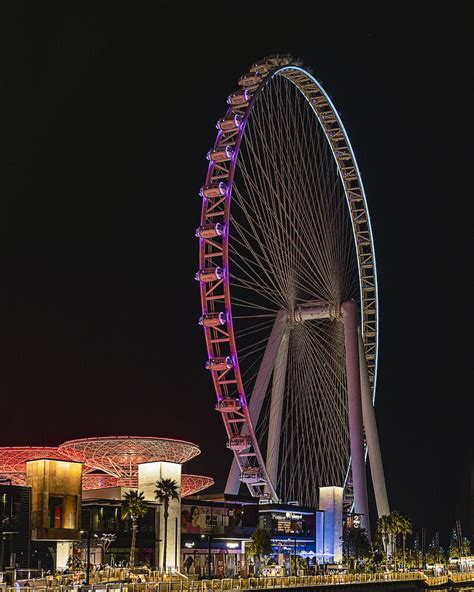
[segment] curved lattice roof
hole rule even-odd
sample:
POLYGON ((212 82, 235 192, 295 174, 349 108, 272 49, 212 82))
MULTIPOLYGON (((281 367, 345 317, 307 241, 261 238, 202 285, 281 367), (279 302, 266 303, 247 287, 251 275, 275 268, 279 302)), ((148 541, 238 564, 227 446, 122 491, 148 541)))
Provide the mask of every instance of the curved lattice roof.
POLYGON ((83 474, 82 482, 82 486, 83 490, 89 490, 106 488, 111 487, 116 487, 120 484, 118 478, 107 474, 101 473, 89 473, 87 474, 83 474))
MULTIPOLYGON (((198 475, 192 475, 182 474, 181 481, 181 497, 184 497, 195 494, 209 487, 214 484, 214 480, 210 477, 198 475)), ((121 480, 116 477, 102 473, 91 473, 83 475, 83 490, 89 490, 106 488, 111 487, 116 487, 121 485, 121 480)), ((137 479, 133 477, 133 480, 126 483, 127 486, 138 487, 137 479)))
POLYGON ((17 485, 22 485, 26 484, 26 462, 33 460, 43 459, 47 458, 59 460, 66 460, 64 456, 57 447, 43 447, 22 446, 18 447, 0 447, 0 477, 4 477, 12 480, 12 484, 17 485))
MULTIPOLYGON (((98 489, 107 487, 124 486, 137 487, 138 475, 138 464, 143 462, 164 461, 182 464, 200 454, 199 446, 185 441, 151 437, 117 436, 80 439, 66 442, 58 447, 0 447, 0 478, 11 479, 13 485, 26 485, 26 462, 44 458, 63 460, 72 460, 84 463, 83 490, 98 489), (100 473, 87 471, 104 471, 100 473)), ((182 474, 181 497, 191 495, 209 487, 214 483, 212 477, 182 474)))
POLYGON ((158 461, 164 461, 182 464, 200 454, 200 450, 197 445, 184 441, 153 437, 127 436, 113 436, 81 439, 68 441, 59 446, 59 451, 65 456, 73 460, 85 463, 90 467, 104 472, 118 479, 118 484, 126 486, 136 483, 139 463, 158 461))
POLYGON ((181 497, 185 497, 190 495, 195 494, 213 485, 214 481, 211 477, 198 475, 191 475, 183 474, 181 480, 181 497))

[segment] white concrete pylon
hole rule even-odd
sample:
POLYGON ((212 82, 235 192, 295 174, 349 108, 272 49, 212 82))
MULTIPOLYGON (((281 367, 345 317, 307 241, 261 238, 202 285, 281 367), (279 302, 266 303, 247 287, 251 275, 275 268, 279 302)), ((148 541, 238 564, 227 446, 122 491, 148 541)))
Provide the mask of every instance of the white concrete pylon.
MULTIPOLYGON (((181 464, 162 461, 156 462, 147 462, 138 464, 138 490, 143 492, 145 500, 156 503, 157 507, 156 522, 155 526, 159 527, 159 543, 155 551, 155 560, 157 568, 161 569, 162 565, 164 549, 164 529, 165 525, 163 505, 158 505, 158 503, 155 499, 156 482, 164 478, 173 479, 176 483, 181 491, 181 482, 182 468, 181 464)), ((180 570, 180 565, 181 553, 180 549, 181 523, 181 499, 176 500, 170 500, 167 530, 166 561, 168 570, 172 572, 180 570)))
POLYGON ((370 538, 370 529, 368 505, 366 472, 365 468, 361 392, 359 359, 358 328, 357 311, 355 302, 347 301, 342 304, 341 309, 343 318, 345 343, 348 403, 349 427, 354 503, 354 512, 361 515, 361 527, 365 528, 370 538))
POLYGON ((368 454, 375 497, 378 517, 384 516, 390 513, 379 440, 375 414, 368 375, 364 344, 360 328, 359 326, 358 333, 360 374, 362 409, 363 422, 368 449, 368 454))
MULTIPOLYGON (((266 465, 269 477, 275 489, 277 488, 280 441, 286 375, 288 356, 290 333, 288 328, 283 335, 279 346, 274 365, 270 409, 268 440, 267 446, 266 465)), ((267 487, 265 489, 266 493, 271 493, 267 487)))

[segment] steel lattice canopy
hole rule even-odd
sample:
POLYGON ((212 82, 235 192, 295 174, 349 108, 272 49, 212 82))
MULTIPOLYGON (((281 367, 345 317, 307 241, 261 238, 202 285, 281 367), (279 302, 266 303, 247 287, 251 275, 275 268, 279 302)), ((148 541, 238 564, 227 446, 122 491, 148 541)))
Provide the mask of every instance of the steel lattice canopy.
POLYGON ((89 490, 107 488, 112 487, 116 487, 119 485, 119 481, 117 477, 108 474, 100 473, 89 473, 83 475, 82 482, 82 486, 83 490, 89 490))
MULTIPOLYGON (((211 477, 198 475, 191 475, 183 474, 181 478, 181 497, 184 497, 195 494, 213 485, 214 481, 211 477)), ((123 480, 111 475, 100 473, 83 474, 83 490, 87 490, 100 489, 120 486, 123 480)), ((138 487, 138 479, 134 477, 132 481, 128 481, 127 486, 138 487)))
POLYGON ((0 447, 0 476, 12 480, 12 484, 17 485, 26 485, 26 462, 33 460, 46 459, 44 458, 59 460, 67 460, 57 447, 32 447, 23 446, 19 447, 0 447))
POLYGON ((0 484, 2 480, 11 480, 11 485, 18 486, 26 486, 27 482, 26 477, 26 473, 13 473, 5 472, 0 470, 0 484))
POLYGON ((198 475, 191 475, 183 474, 181 480, 181 497, 185 497, 199 492, 213 485, 214 481, 211 477, 198 475))
POLYGON ((136 480, 138 472, 138 464, 148 462, 164 461, 182 464, 200 454, 200 448, 196 445, 185 441, 153 437, 127 436, 88 438, 68 441, 60 445, 59 449, 62 454, 72 460, 85 463, 89 466, 115 477, 119 480, 118 485, 133 485, 136 480))

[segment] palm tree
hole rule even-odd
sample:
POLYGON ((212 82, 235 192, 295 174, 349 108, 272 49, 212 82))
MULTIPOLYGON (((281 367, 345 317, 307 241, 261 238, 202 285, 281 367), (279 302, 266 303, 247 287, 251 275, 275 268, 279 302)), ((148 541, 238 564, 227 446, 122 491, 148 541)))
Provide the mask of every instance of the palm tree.
POLYGON ((398 520, 396 512, 391 512, 387 517, 387 526, 390 544, 391 552, 391 563, 396 565, 397 544, 398 520))
POLYGON ((400 533, 402 536, 403 560, 403 569, 405 569, 405 554, 406 536, 412 534, 413 530, 413 526, 411 521, 408 517, 401 515, 400 518, 400 533))
POLYGON ((397 539, 398 535, 402 535, 403 555, 403 565, 405 565, 405 550, 406 536, 412 533, 412 524, 410 519, 396 511, 393 511, 386 517, 387 521, 387 529, 390 536, 390 540, 392 548, 392 556, 395 563, 397 562, 397 539))
POLYGON ((144 516, 148 511, 148 507, 144 498, 144 493, 137 490, 131 490, 124 493, 124 498, 122 502, 122 509, 121 514, 122 520, 130 519, 132 524, 132 537, 130 555, 130 567, 134 568, 135 562, 135 555, 136 539, 138 528, 138 520, 144 516))
POLYGON ((167 549, 167 535, 169 511, 169 505, 171 500, 180 500, 179 487, 175 480, 168 478, 162 478, 156 482, 155 499, 162 503, 164 508, 164 535, 163 558, 163 572, 166 573, 167 549))
MULTIPOLYGON (((248 553, 249 557, 254 557, 256 575, 259 574, 261 563, 261 555, 270 555, 272 551, 271 536, 267 530, 261 528, 257 528, 252 536, 250 545, 248 549, 248 553)), ((295 565, 295 574, 296 572, 296 563, 295 565)))
POLYGON ((381 540, 384 550, 387 554, 388 547, 389 529, 389 524, 388 515, 383 515, 378 518, 377 523, 377 537, 381 540))

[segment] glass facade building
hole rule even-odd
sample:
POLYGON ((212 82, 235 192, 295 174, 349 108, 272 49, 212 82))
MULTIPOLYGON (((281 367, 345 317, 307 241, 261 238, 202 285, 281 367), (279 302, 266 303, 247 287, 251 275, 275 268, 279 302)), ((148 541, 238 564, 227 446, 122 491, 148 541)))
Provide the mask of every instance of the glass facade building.
POLYGON ((12 486, 7 482, 4 483, 0 482, 0 572, 6 567, 16 567, 25 568, 29 567, 30 560, 31 540, 31 488, 20 486, 12 486))

